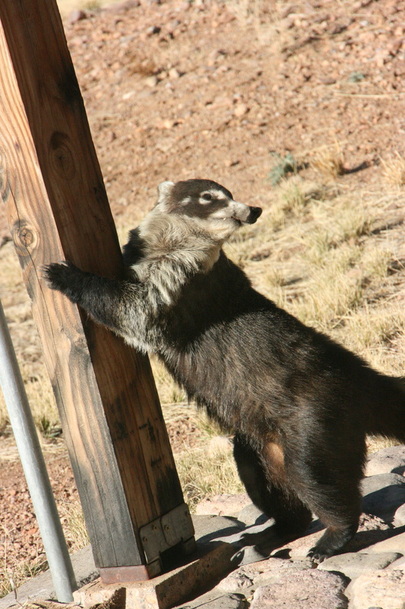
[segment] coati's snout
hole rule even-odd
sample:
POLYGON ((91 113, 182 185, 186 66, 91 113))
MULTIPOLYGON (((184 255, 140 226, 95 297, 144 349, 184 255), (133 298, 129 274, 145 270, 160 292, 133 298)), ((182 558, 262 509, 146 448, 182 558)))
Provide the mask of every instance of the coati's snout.
POLYGON ((250 224, 254 224, 260 216, 262 213, 262 208, 257 207, 248 206, 249 211, 245 220, 241 220, 242 223, 250 224))

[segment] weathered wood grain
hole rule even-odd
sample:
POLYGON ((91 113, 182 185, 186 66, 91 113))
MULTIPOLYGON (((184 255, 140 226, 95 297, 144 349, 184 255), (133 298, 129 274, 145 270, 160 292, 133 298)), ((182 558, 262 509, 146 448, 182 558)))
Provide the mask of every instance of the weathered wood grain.
POLYGON ((145 564, 138 529, 184 502, 148 359, 136 353, 104 328, 95 325, 62 296, 48 289, 41 278, 41 267, 48 262, 69 259, 83 269, 107 276, 118 276, 123 270, 117 237, 79 88, 67 47, 55 0, 0 0, 0 189, 26 285, 33 302, 33 312, 44 349, 44 357, 53 385, 97 566, 106 567, 145 564))

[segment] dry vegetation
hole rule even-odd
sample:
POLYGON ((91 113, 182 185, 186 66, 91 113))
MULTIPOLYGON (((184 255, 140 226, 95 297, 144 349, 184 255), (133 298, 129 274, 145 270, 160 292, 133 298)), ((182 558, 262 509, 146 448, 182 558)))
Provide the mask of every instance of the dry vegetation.
MULTIPOLYGON (((229 175, 253 183, 257 180, 259 196, 253 191, 253 204, 262 204, 265 211, 258 224, 240 231, 226 247, 227 254, 246 271, 256 288, 305 322, 330 335, 365 358, 379 369, 391 374, 403 374, 405 343, 404 295, 405 275, 405 241, 403 231, 405 199, 405 158, 395 151, 380 152, 380 161, 373 168, 373 184, 352 180, 346 165, 346 143, 333 137, 330 144, 294 150, 294 157, 284 149, 278 154, 271 154, 266 141, 266 179, 259 170, 252 178, 240 157, 229 157, 229 175)), ((215 442, 220 433, 193 405, 188 405, 183 390, 176 385, 159 362, 153 359, 152 364, 185 495, 192 508, 204 497, 223 492, 239 492, 241 487, 232 458, 230 442, 215 442)), ((1 281, 0 291, 36 424, 43 437, 52 438, 60 433, 59 420, 25 290, 22 285, 20 269, 11 243, 6 243, 0 250, 1 281)), ((117 146, 116 159, 105 161, 106 183, 113 195, 121 182, 124 213, 117 215, 118 232, 123 242, 137 212, 125 200, 133 194, 136 201, 143 200, 144 193, 128 187, 121 167, 133 161, 120 156, 129 144, 125 141, 117 146)), ((241 21, 252 22, 262 39, 279 27, 276 17, 283 2, 232 0, 233 9, 241 21), (267 29, 261 23, 266 5, 276 7, 267 29)), ((59 506, 66 534, 73 550, 88 542, 78 503, 61 502, 59 506)), ((17 584, 35 571, 33 564, 10 565, 6 552, 0 559, 0 597, 10 590, 10 574, 17 584)), ((155 154, 166 154, 164 160, 169 166, 175 156, 170 145, 164 150, 164 138, 170 136, 171 129, 165 125, 157 134, 163 150, 148 144, 155 154)), ((108 120, 99 118, 97 106, 104 97, 97 98, 93 110, 93 127, 99 138, 110 129, 108 120)), ((8 418, 2 397, 0 397, 0 439, 9 436, 8 418)), ((96 76, 82 66, 82 78, 89 93, 97 86, 96 76)), ((131 61, 131 70, 146 77, 154 68, 131 61)), ((131 136, 150 138, 158 128, 148 126, 146 136, 140 127, 131 136)), ((101 140, 99 155, 109 154, 115 144, 101 140)), ((239 125, 224 123, 219 126, 237 135, 239 125)), ((294 130, 281 128, 283 139, 300 128, 297 121, 294 130)), ((209 145, 208 127, 201 130, 201 141, 209 145)), ((149 170, 141 167, 138 181, 142 182, 149 170)), ((278 32, 280 36, 291 36, 292 29, 278 32)), ((300 79, 304 64, 297 70, 295 76, 300 79)), ((214 95, 204 104, 211 108, 214 95)), ((204 152, 204 162, 209 163, 208 153, 204 152)), ((152 171, 151 179, 155 187, 156 176, 152 171)), ((223 69, 221 79, 231 71, 223 69)), ((267 138, 275 136, 269 127, 267 138)), ((178 138, 181 144, 186 138, 185 134, 178 138)), ((189 157, 185 156, 184 164, 190 163, 189 157)))
POLYGON ((396 151, 396 154, 387 159, 382 159, 383 173, 383 178, 391 187, 398 188, 405 186, 405 158, 403 157, 396 151))

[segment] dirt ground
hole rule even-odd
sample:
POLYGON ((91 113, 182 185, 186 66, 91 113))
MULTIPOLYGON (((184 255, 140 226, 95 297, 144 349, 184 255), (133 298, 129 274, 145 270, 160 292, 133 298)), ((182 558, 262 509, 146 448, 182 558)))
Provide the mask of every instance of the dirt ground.
MULTIPOLYGON (((405 157, 405 4, 396 0, 355 0, 235 1, 130 0, 101 11, 76 11, 65 19, 66 34, 82 91, 113 211, 121 236, 153 205, 157 184, 165 179, 176 180, 192 177, 208 177, 226 185, 240 201, 271 208, 272 188, 269 174, 277 156, 292 153, 304 166, 323 150, 341 154, 345 171, 339 179, 341 189, 364 191, 380 187, 382 163, 399 154, 405 157)), ((45 558, 25 484, 11 438, 0 438, 0 551, 6 558, 7 573, 11 576, 19 562, 30 561, 33 571, 45 558)), ((77 490, 60 441, 47 444, 45 452, 52 482, 62 514, 67 505, 77 500, 77 490)), ((174 447, 182 442, 182 431, 171 430, 174 447)), ((3 220, 0 240, 7 235, 3 220)), ((191 433, 186 424, 183 435, 191 433)), ((311 167, 303 170, 311 177, 311 167)))

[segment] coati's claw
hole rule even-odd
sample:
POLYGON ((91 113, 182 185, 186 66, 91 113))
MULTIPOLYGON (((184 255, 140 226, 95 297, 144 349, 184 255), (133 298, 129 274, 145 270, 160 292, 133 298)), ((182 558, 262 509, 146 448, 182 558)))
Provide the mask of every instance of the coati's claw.
POLYGON ((311 563, 315 566, 316 566, 323 562, 327 557, 328 556, 318 551, 316 547, 312 547, 307 554, 307 556, 311 561, 311 563))
POLYGON ((43 266, 42 274, 49 288, 60 291, 65 294, 71 296, 71 289, 78 274, 83 274, 73 263, 66 261, 59 263, 52 263, 43 266))

